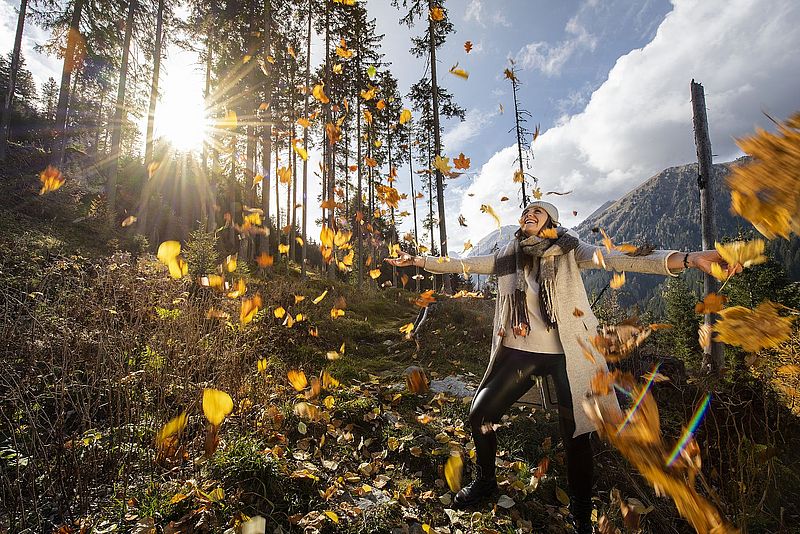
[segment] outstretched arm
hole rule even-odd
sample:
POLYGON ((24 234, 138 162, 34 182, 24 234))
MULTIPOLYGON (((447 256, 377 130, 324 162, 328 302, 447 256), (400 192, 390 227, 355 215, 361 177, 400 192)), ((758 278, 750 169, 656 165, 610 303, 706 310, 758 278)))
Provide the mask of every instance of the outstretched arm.
POLYGON ((731 274, 741 272, 741 265, 730 266, 724 261, 716 250, 700 251, 685 253, 673 250, 654 250, 646 256, 631 256, 617 250, 608 251, 605 247, 593 245, 580 240, 579 246, 575 250, 575 256, 579 267, 583 269, 604 267, 598 263, 600 255, 603 258, 606 270, 614 270, 620 272, 634 272, 675 276, 686 268, 696 268, 706 273, 710 273, 712 263, 717 263, 731 274))
POLYGON ((406 253, 402 253, 398 258, 387 258, 385 261, 391 265, 399 267, 412 266, 417 266, 429 272, 439 274, 449 273, 466 274, 482 274, 486 275, 494 273, 495 261, 495 254, 471 257, 461 259, 453 258, 443 258, 428 256, 412 256, 406 253))

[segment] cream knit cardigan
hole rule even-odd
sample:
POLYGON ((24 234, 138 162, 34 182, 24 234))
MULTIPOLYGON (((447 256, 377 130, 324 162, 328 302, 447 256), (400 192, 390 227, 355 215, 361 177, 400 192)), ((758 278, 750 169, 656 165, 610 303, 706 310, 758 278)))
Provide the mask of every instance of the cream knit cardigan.
MULTIPOLYGON (((589 393, 591 377, 599 370, 608 370, 605 361, 599 357, 594 365, 584 355, 578 339, 588 343, 588 337, 595 334, 599 323, 592 311, 580 274, 580 269, 599 268, 593 261, 595 251, 602 253, 607 269, 622 272, 634 272, 678 276, 667 268, 667 258, 678 251, 668 250, 655 250, 647 256, 629 256, 618 251, 608 251, 604 248, 580 241, 578 247, 557 259, 556 292, 555 311, 560 339, 564 349, 576 428, 574 437, 596 430, 596 426, 586 414, 583 406, 589 393), (584 312, 584 316, 576 317, 573 313, 576 308, 584 312)), ((434 257, 425 257, 424 269, 432 273, 460 273, 489 275, 494 274, 496 254, 441 261, 434 257)), ((476 396, 490 375, 502 344, 499 336, 500 299, 497 299, 489 363, 476 392, 476 396)), ((608 410, 620 410, 614 392, 595 399, 608 410)), ((518 402, 535 402, 540 395, 538 388, 531 388, 518 402)), ((512 335, 510 325, 505 325, 506 335, 512 335)), ((574 230, 568 230, 573 236, 578 237, 574 230)))

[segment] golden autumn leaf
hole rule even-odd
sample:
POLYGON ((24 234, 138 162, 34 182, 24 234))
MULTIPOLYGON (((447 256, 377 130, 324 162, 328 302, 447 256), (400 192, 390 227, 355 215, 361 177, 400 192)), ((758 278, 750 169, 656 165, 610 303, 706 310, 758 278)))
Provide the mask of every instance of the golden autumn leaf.
POLYGON ((326 289, 317 297, 312 301, 315 305, 320 303, 328 293, 328 290, 326 289))
POLYGON ((289 250, 289 246, 288 244, 280 243, 278 247, 279 254, 288 254, 289 250))
POLYGON ((214 426, 218 426, 223 422, 225 418, 233 409, 233 401, 229 394, 220 390, 212 389, 204 389, 202 406, 204 414, 208 421, 214 426))
POLYGON ((260 358, 257 362, 257 372, 262 374, 266 372, 268 364, 268 360, 265 358, 260 358))
POLYGON ((310 122, 307 118, 301 117, 296 121, 298 125, 299 125, 304 128, 308 128, 310 126, 310 122))
POLYGON ((297 236, 295 239, 298 245, 302 247, 304 244, 304 242, 302 238, 303 237, 297 236))
POLYGON ((338 515, 334 512, 329 510, 325 510, 324 513, 329 519, 335 523, 339 523, 339 520, 338 515))
POLYGON ((419 307, 425 308, 432 303, 435 302, 435 297, 433 296, 434 290, 430 289, 422 293, 415 299, 414 303, 419 307))
POLYGON ((369 276, 374 280, 380 277, 381 275, 381 270, 382 269, 378 268, 377 269, 373 269, 369 271, 369 276))
POLYGON ((463 248, 462 253, 463 253, 473 248, 473 246, 470 240, 468 240, 463 244, 463 248))
POLYGON ((348 244, 352 236, 352 231, 342 231, 340 230, 336 232, 333 243, 334 242, 335 246, 340 248, 348 244))
POLYGON ((265 252, 261 252, 256 258, 257 265, 261 268, 264 268, 272 266, 274 262, 274 258, 270 255, 265 252))
POLYGON ((292 148, 305 162, 308 158, 307 150, 303 147, 299 145, 300 140, 296 139, 292 141, 292 148))
POLYGON ((742 347, 745 351, 756 352, 765 348, 776 347, 788 339, 791 333, 793 317, 785 317, 778 314, 779 306, 767 299, 753 310, 740 306, 726 308, 719 311, 719 319, 713 324, 713 331, 717 334, 716 339, 721 342, 742 347))
POLYGON ((460 454, 451 454, 446 462, 444 472, 446 480, 451 491, 455 493, 461 489, 462 483, 463 462, 460 454))
POLYGON ((745 268, 766 262, 767 258, 764 254, 765 246, 765 242, 759 238, 749 242, 737 241, 721 244, 715 241, 715 247, 724 261, 729 265, 741 264, 745 268))
POLYGON ((249 299, 244 299, 241 304, 240 317, 240 321, 242 324, 246 324, 250 323, 262 306, 262 300, 259 294, 256 294, 255 296, 249 299))
MULTIPOLYGON (((246 285, 244 279, 239 278, 237 282, 232 285, 229 292, 225 295, 229 298, 236 298, 242 296, 246 293, 246 285)), ((209 277, 210 281, 211 283, 211 277, 209 277)))
POLYGON ((318 101, 322 104, 328 104, 330 101, 324 91, 324 84, 318 84, 314 86, 312 92, 312 96, 318 101))
POLYGON ((414 393, 425 393, 429 388, 427 376, 422 368, 414 366, 408 369, 405 377, 408 390, 414 393))
POLYGON ((289 370, 287 374, 288 379, 294 389, 299 392, 304 390, 308 386, 308 382, 305 373, 301 370, 289 370))
POLYGON ((366 123, 367 124, 371 125, 373 121, 373 117, 371 112, 368 110, 364 110, 363 113, 364 118, 366 123))
POLYGON ((543 229, 539 231, 538 236, 547 239, 557 239, 558 237, 557 230, 554 228, 543 228, 543 229))
POLYGON ((486 204, 482 204, 480 208, 481 212, 485 213, 493 217, 496 223, 498 229, 501 228, 501 223, 500 219, 494 210, 490 205, 486 204))
POLYGON ((384 110, 386 106, 386 103, 384 99, 380 99, 376 104, 376 108, 379 110, 384 110))
POLYGON ((400 114, 399 119, 399 123, 401 124, 405 124, 409 122, 412 118, 412 116, 411 111, 407 109, 403 109, 400 114))
POLYGON ((718 280, 723 282, 729 278, 729 274, 727 270, 723 268, 719 263, 713 262, 710 267, 711 275, 718 280))
POLYGON ((437 22, 443 20, 444 16, 444 9, 438 6, 434 7, 430 8, 429 13, 430 19, 437 22))
POLYGON ((376 87, 372 86, 367 90, 361 90, 360 93, 360 97, 365 100, 368 101, 374 98, 376 93, 376 87))
POLYGON ((373 168, 377 166, 377 161, 374 159, 367 156, 365 156, 364 159, 365 164, 369 167, 373 168))
POLYGON ((537 187, 532 190, 532 195, 535 199, 540 200, 542 197, 542 193, 540 188, 538 187, 537 187))
POLYGON ((465 157, 464 153, 460 153, 458 157, 453 160, 453 163, 456 169, 468 169, 470 166, 470 158, 465 157))
POLYGON ((450 173, 452 169, 449 164, 449 158, 440 156, 441 155, 436 155, 433 162, 433 167, 440 172, 445 175, 450 173))
POLYGON ((513 182, 516 183, 520 183, 524 182, 524 175, 522 171, 517 169, 514 173, 513 178, 513 182))
POLYGON ((136 216, 130 215, 123 220, 121 224, 122 227, 127 227, 133 224, 137 221, 137 217, 136 216))
POLYGON ((290 165, 285 167, 279 167, 276 172, 280 183, 286 184, 290 183, 292 171, 290 165))
POLYGON ((789 239, 791 233, 800 235, 800 113, 796 113, 784 122, 778 125, 778 132, 774 134, 758 128, 756 134, 750 137, 737 140, 737 144, 742 150, 753 158, 751 162, 734 166, 727 180, 731 190, 731 209, 752 223, 760 233, 769 239, 779 236, 789 239))
POLYGON ((233 255, 228 255, 225 260, 224 265, 226 271, 231 272, 235 271, 237 266, 237 261, 238 253, 233 255))
POLYGON ((188 266, 184 259, 179 256, 181 249, 179 241, 166 241, 160 244, 157 254, 157 259, 168 267, 170 275, 173 279, 179 279, 188 274, 188 266))
POLYGON ((330 313, 331 319, 335 319, 339 317, 341 317, 345 315, 345 310, 334 307, 334 308, 331 309, 330 313))
POLYGON ((619 273, 614 272, 612 279, 609 284, 612 289, 618 289, 625 284, 625 272, 619 273))
POLYGON ((176 436, 182 432, 188 421, 187 413, 185 411, 175 417, 165 424, 159 431, 156 436, 156 444, 157 448, 162 449, 167 445, 168 438, 176 436))
POLYGON ((340 45, 336 47, 335 53, 340 57, 344 59, 348 59, 352 57, 353 51, 347 47, 345 40, 341 38, 340 45))
POLYGON ((458 67, 458 62, 454 65, 450 67, 449 72, 454 75, 465 80, 469 79, 469 73, 462 68, 458 67))
POLYGON ((400 332, 405 334, 408 336, 412 332, 414 328, 414 324, 412 323, 407 323, 399 328, 400 332))
POLYGON ((273 312, 275 318, 280 319, 284 318, 285 314, 286 316, 286 311, 282 306, 278 306, 273 312))
POLYGON ((723 309, 724 305, 727 301, 727 297, 712 292, 705 296, 703 301, 695 305, 695 313, 700 314, 716 313, 723 309))

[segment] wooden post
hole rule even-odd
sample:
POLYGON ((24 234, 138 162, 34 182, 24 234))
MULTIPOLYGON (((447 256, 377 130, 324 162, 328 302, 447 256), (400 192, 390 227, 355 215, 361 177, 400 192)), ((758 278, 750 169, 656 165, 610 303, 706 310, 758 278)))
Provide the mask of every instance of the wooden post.
MULTIPOLYGON (((703 250, 713 249, 716 238, 714 215, 712 186, 713 176, 711 143, 709 136, 705 100, 703 86, 692 79, 691 84, 691 97, 693 112, 693 125, 698 163, 698 184, 700 196, 700 210, 702 245, 703 250)), ((720 374, 724 363, 723 346, 718 342, 712 342, 709 347, 705 348, 702 365, 704 370, 713 374, 720 374)), ((717 280, 708 274, 704 274, 704 295, 718 290, 717 280)), ((716 319, 716 314, 705 314, 704 323, 712 326, 716 319)))

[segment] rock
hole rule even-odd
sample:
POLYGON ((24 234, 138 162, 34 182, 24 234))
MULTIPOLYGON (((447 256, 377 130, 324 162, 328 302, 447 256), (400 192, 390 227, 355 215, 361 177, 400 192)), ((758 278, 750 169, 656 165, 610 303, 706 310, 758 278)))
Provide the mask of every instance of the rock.
POLYGON ((465 381, 464 377, 460 375, 451 375, 442 379, 432 380, 429 386, 431 391, 438 393, 442 392, 449 395, 462 398, 472 398, 477 390, 465 381))

